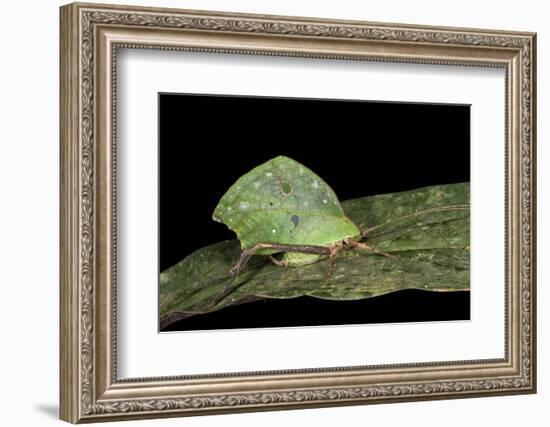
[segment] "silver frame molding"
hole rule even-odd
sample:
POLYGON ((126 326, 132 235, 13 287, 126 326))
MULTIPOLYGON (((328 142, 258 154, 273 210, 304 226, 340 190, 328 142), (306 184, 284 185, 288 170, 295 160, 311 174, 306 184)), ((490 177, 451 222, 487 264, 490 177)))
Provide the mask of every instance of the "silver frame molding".
POLYGON ((345 21, 77 3, 61 7, 60 120, 61 155, 60 280, 60 418, 71 423, 253 411, 528 393, 536 391, 535 289, 536 268, 535 105, 536 35, 532 33, 345 21), (506 288, 505 355, 503 359, 240 373, 161 378, 117 379, 116 358, 116 114, 116 56, 118 48, 183 50, 232 54, 273 55, 350 60, 500 67, 506 70, 506 176, 506 230, 506 288))

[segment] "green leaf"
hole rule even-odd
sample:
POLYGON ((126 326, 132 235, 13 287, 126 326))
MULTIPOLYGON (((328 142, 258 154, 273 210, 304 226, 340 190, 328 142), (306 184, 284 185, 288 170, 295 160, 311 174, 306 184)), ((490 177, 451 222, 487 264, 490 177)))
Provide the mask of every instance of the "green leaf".
POLYGON ((213 219, 226 225, 236 233, 243 250, 252 247, 258 243, 272 243, 294 245, 310 245, 325 246, 349 237, 356 237, 360 235, 360 231, 354 223, 347 218, 335 193, 320 177, 303 165, 285 156, 278 156, 255 168, 237 180, 221 199, 213 214, 213 219))
POLYGON ((237 276, 231 277, 228 272, 237 260, 241 251, 238 240, 221 242, 198 250, 160 274, 160 312, 165 324, 190 315, 218 310, 223 307, 261 298, 291 298, 305 295, 334 300, 349 300, 366 298, 406 289, 420 289, 434 291, 450 291, 469 290, 470 264, 469 234, 470 226, 469 197, 469 183, 428 187, 411 191, 355 199, 343 202, 342 206, 347 216, 363 230, 368 229, 366 241, 370 245, 399 256, 395 259, 367 252, 341 251, 336 258, 334 273, 327 278, 327 261, 321 260, 311 265, 285 268, 274 265, 262 256, 255 256, 237 276))

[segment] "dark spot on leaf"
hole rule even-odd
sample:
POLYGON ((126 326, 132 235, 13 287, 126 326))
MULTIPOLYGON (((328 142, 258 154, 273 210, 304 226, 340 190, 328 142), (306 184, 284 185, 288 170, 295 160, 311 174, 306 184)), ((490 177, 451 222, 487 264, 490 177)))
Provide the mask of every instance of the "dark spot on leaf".
POLYGON ((296 215, 292 215, 291 218, 290 218, 296 228, 297 224, 298 226, 299 221, 299 217, 296 215))
POLYGON ((287 182, 283 182, 281 187, 283 192, 283 193, 288 194, 292 193, 291 192, 291 186, 287 182))

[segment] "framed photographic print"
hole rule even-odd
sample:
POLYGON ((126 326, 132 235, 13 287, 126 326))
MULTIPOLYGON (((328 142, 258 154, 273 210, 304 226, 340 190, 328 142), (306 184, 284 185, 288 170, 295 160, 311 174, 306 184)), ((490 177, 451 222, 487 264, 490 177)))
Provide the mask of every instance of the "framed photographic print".
POLYGON ((75 3, 61 8, 61 418, 72 423, 111 420, 527 393, 536 391, 535 323, 535 33, 434 27, 75 3))

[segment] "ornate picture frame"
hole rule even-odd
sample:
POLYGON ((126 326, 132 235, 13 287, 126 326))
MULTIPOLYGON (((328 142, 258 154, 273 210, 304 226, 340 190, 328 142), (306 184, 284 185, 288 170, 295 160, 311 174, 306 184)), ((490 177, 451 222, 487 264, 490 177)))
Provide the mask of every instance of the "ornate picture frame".
POLYGON ((61 7, 60 134, 61 138, 60 351, 61 419, 73 423, 298 408, 529 393, 536 392, 536 256, 535 110, 536 76, 536 35, 531 33, 360 22, 77 3, 61 7), (506 206, 505 213, 505 346, 503 358, 476 360, 258 372, 223 373, 193 376, 117 379, 116 288, 116 152, 115 148, 116 112, 116 64, 118 48, 174 50, 237 54, 401 62, 413 64, 436 64, 503 68, 506 74, 505 165, 506 206))

